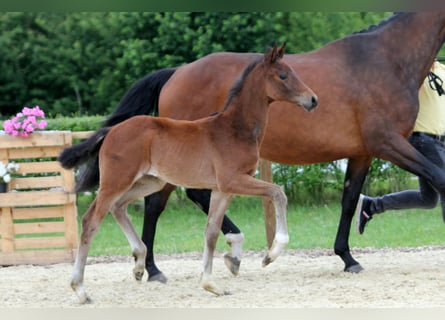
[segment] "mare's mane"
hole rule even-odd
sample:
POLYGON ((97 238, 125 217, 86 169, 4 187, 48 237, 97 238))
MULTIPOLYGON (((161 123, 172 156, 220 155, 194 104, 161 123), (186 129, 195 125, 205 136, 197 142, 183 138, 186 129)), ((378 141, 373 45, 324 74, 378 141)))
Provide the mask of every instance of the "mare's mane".
POLYGON ((391 22, 395 20, 401 18, 399 17, 403 16, 403 13, 399 12, 395 12, 397 13, 394 13, 390 16, 381 20, 378 25, 372 25, 365 29, 351 33, 354 34, 359 34, 372 32, 377 30, 381 28, 391 22))

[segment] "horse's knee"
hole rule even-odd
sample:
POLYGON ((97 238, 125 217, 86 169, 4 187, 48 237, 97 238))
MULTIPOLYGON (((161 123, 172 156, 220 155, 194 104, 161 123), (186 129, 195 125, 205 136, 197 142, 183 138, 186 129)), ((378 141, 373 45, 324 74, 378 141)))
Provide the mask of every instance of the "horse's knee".
POLYGON ((147 255, 147 247, 141 242, 139 246, 135 247, 132 254, 136 261, 143 261, 145 262, 147 255))
POLYGON ((271 192, 271 197, 274 202, 277 202, 284 205, 287 205, 287 197, 283 190, 280 186, 276 185, 274 185, 274 187, 271 192))
POLYGON ((216 230, 212 229, 207 229, 205 233, 205 238, 207 246, 211 247, 209 248, 214 248, 216 245, 217 240, 219 235, 219 231, 217 228, 216 230))
POLYGON ((215 230, 211 229, 213 230, 206 230, 206 231, 205 235, 207 240, 213 240, 217 238, 219 234, 219 230, 215 230))

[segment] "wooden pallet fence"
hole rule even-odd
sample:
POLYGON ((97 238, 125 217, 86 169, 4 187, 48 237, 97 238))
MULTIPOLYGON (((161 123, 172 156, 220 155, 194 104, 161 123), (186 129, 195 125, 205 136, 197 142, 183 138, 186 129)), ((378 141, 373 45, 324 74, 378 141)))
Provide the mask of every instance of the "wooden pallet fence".
POLYGON ((0 265, 33 264, 47 264, 73 261, 78 241, 78 234, 76 196, 74 192, 74 175, 73 170, 66 170, 61 167, 56 158, 64 148, 72 144, 73 138, 85 138, 89 133, 76 134, 69 131, 43 131, 36 132, 25 138, 0 134, 0 160, 6 164, 12 161, 19 164, 19 169, 8 185, 7 193, 0 193, 0 265))

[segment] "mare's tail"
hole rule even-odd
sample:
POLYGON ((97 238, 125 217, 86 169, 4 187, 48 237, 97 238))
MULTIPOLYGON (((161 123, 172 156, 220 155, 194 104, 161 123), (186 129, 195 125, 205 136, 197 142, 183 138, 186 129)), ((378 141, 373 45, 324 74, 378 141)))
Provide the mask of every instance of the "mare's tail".
MULTIPOLYGON (((168 81, 175 71, 175 68, 165 68, 147 75, 135 83, 126 93, 113 113, 104 122, 102 127, 111 127, 132 117, 138 115, 158 115, 158 99, 163 86, 168 81)), ((76 192, 81 192, 93 189, 99 185, 99 165, 98 152, 102 143, 95 145, 96 149, 87 150, 87 142, 91 141, 90 147, 93 145, 92 138, 96 136, 96 141, 100 135, 101 130, 106 130, 105 128, 99 130, 89 139, 64 150, 58 159, 64 167, 71 168, 75 167, 86 162, 86 164, 81 168, 76 185, 76 192)))
POLYGON ((135 115, 149 115, 158 116, 158 100, 162 88, 174 73, 176 69, 172 68, 165 68, 147 75, 135 83, 126 93, 121 100, 118 106, 112 114, 107 119, 104 123, 104 126, 111 126, 124 121, 135 115))

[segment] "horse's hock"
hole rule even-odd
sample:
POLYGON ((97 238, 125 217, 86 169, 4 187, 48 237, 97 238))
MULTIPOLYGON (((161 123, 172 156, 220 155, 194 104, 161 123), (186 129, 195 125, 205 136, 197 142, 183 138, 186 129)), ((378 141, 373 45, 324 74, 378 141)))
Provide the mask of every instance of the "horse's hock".
POLYGON ((25 138, 0 134, 0 161, 6 164, 12 161, 19 164, 19 168, 12 178, 5 193, 0 193, 0 265, 31 264, 46 264, 72 261, 75 255, 74 250, 77 246, 78 237, 76 195, 73 191, 74 187, 74 175, 72 170, 66 170, 62 168, 56 159, 62 149, 72 144, 73 137, 78 137, 74 133, 67 131, 48 131, 44 132, 36 132, 25 138))

